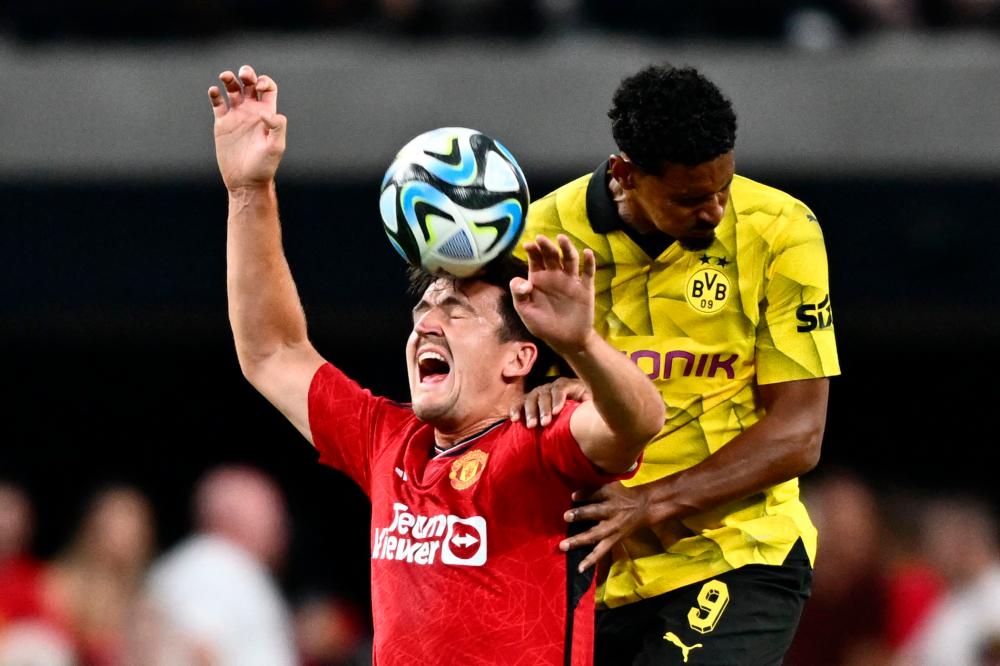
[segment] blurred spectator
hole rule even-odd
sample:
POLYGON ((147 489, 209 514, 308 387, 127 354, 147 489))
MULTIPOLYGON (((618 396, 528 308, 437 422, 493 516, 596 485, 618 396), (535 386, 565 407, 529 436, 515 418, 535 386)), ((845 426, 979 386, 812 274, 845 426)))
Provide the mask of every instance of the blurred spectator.
POLYGON ((888 662, 889 655, 884 641, 887 607, 885 584, 880 572, 882 525, 875 496, 869 487, 859 479, 847 473, 836 473, 805 487, 805 500, 818 531, 818 544, 811 597, 805 606, 796 637, 784 663, 794 666, 877 666, 888 662))
POLYGON ((922 536, 925 552, 944 577, 947 584, 947 592, 903 650, 899 663, 908 666, 982 666, 996 664, 1000 645, 1000 550, 998 546, 997 521, 988 506, 976 500, 955 498, 938 500, 932 503, 924 518, 922 536))
POLYGON ((46 606, 71 633, 82 665, 97 666, 116 664, 120 662, 127 621, 135 607, 143 578, 154 549, 153 513, 147 498, 137 490, 126 487, 112 487, 97 494, 89 504, 76 534, 67 549, 52 562, 45 575, 46 606))
POLYGON ((296 663, 291 615, 268 569, 281 563, 288 542, 284 499, 276 485, 259 471, 246 467, 227 466, 209 472, 195 490, 195 533, 156 562, 148 581, 148 604, 136 629, 135 660, 144 666, 187 666, 210 663, 214 666, 284 666, 296 663))
POLYGON ((42 565, 29 553, 33 527, 33 511, 28 497, 18 486, 5 482, 0 482, 0 629, 5 623, 24 618, 38 618, 42 613, 41 578, 42 565))
POLYGON ((334 596, 316 594, 308 597, 295 608, 295 633, 302 666, 366 666, 371 664, 371 642, 363 623, 361 612, 352 603, 334 596))
POLYGON ((43 623, 31 620, 16 621, 0 630, 0 666, 75 666, 77 663, 72 645, 68 639, 60 632, 43 623))
POLYGON ((889 556, 884 565, 888 599, 886 641, 891 651, 895 653, 908 641, 916 629, 921 625, 944 591, 944 582, 923 551, 920 536, 920 524, 926 500, 908 493, 890 493, 883 501, 891 528, 886 535, 885 548, 889 556))

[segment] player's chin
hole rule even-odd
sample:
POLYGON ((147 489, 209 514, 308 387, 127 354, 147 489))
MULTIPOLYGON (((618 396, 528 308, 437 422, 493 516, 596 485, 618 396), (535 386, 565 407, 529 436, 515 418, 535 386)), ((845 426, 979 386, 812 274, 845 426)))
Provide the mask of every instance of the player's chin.
POLYGON ((433 422, 441 418, 446 412, 442 405, 432 402, 434 401, 417 399, 413 401, 412 406, 414 415, 420 420, 424 422, 433 422))
POLYGON ((714 231, 709 231, 705 232, 692 232, 692 234, 679 239, 682 248, 689 251, 700 251, 705 250, 711 246, 714 242, 716 237, 714 231))

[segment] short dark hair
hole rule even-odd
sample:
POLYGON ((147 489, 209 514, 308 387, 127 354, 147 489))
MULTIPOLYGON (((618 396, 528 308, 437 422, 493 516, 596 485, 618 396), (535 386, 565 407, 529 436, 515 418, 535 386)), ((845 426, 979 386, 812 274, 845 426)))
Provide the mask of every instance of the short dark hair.
POLYGON ((489 263, 482 272, 471 277, 459 278, 446 273, 431 273, 419 267, 412 266, 408 269, 409 293, 419 298, 431 284, 439 280, 445 280, 456 290, 461 291, 464 287, 476 282, 483 282, 500 288, 501 294, 498 300, 498 311, 501 317, 501 324, 498 332, 499 342, 525 341, 534 343, 538 350, 538 356, 532 369, 526 377, 525 388, 529 390, 545 382, 553 367, 563 368, 560 357, 543 341, 531 334, 515 309, 509 283, 515 277, 526 278, 528 274, 527 263, 513 256, 506 256, 489 263))
POLYGON ((666 64, 649 66, 623 80, 614 94, 612 106, 608 114, 612 122, 612 133, 618 147, 635 164, 648 173, 661 174, 666 164, 693 166, 710 161, 732 150, 735 144, 737 123, 732 104, 715 85, 692 67, 677 68, 666 64))

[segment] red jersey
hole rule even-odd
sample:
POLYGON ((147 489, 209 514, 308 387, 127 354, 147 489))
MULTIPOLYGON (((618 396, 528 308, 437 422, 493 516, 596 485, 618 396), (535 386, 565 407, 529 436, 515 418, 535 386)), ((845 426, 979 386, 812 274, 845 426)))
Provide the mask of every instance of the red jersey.
POLYGON ((444 453, 434 456, 434 428, 416 418, 409 406, 371 395, 328 363, 317 371, 309 392, 309 424, 321 461, 346 473, 366 492, 372 503, 371 543, 375 662, 378 666, 452 664, 494 666, 591 665, 593 646, 593 570, 581 575, 575 569, 583 554, 559 552, 558 544, 569 532, 562 514, 572 506, 571 491, 601 485, 619 477, 604 474, 588 460, 569 431, 569 417, 578 404, 570 402, 550 426, 533 430, 505 419, 444 453))

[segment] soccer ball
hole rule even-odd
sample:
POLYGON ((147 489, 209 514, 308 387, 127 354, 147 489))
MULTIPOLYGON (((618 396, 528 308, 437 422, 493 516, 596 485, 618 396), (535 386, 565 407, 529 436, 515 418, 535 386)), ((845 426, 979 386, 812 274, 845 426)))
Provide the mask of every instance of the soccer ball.
POLYGON ((449 127, 429 131, 414 138, 400 150, 386 172, 381 185, 380 210, 384 229, 392 245, 405 260, 432 273, 443 271, 458 277, 470 277, 492 261, 510 252, 522 235, 529 199, 528 189, 523 173, 512 154, 498 141, 474 129, 449 127))

